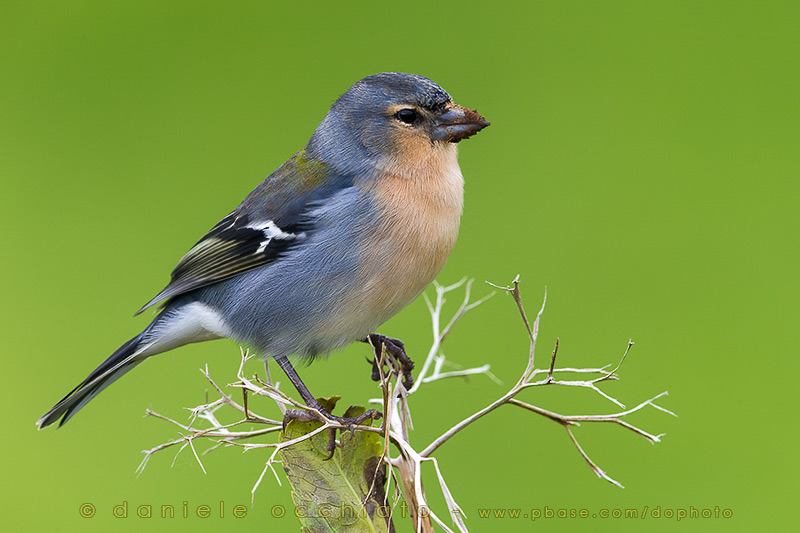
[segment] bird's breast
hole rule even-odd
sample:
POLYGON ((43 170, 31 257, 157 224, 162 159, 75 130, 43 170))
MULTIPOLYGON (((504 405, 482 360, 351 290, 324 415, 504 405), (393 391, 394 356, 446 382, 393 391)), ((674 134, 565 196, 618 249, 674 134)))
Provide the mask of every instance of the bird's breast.
POLYGON ((360 276, 363 286, 360 312, 373 315, 380 325, 417 297, 434 279, 444 266, 456 242, 463 203, 463 179, 456 158, 455 145, 442 146, 441 152, 430 155, 423 165, 414 166, 397 164, 395 168, 389 168, 376 180, 372 194, 378 211, 376 231, 366 237, 359 262, 360 276))
POLYGON ((346 275, 347 282, 319 309, 324 309, 324 318, 306 330, 314 331, 313 345, 321 352, 329 351, 365 337, 414 300, 435 278, 444 266, 456 242, 463 202, 463 179, 457 163, 454 145, 446 145, 427 165, 417 166, 415 173, 400 165, 389 167, 359 188, 362 201, 350 228, 347 248, 355 252, 354 263, 346 275))

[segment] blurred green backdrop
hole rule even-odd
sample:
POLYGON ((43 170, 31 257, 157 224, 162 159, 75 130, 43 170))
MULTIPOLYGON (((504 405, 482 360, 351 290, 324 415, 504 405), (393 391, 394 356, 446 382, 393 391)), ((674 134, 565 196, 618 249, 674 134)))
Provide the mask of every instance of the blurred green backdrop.
MULTIPOLYGON (((603 387, 629 405, 669 389, 662 404, 681 415, 676 419, 651 409, 632 419, 649 431, 668 435, 655 447, 619 427, 582 426, 576 433, 594 460, 628 488, 621 490, 593 476, 558 425, 511 408, 500 409, 436 452, 472 531, 579 530, 751 530, 758 526, 789 529, 796 496, 798 428, 787 415, 796 397, 800 143, 798 2, 654 2, 400 3, 132 2, 49 2, 4 0, 0 6, 0 210, 5 234, 1 349, 5 399, 2 447, 2 521, 14 530, 99 531, 122 530, 185 531, 205 524, 296 532, 296 519, 271 517, 273 506, 290 506, 289 489, 267 475, 251 506, 249 492, 264 464, 265 453, 219 450, 205 457, 206 476, 189 453, 157 455, 141 477, 134 474, 142 450, 177 436, 167 424, 142 417, 147 407, 183 420, 182 407, 202 403, 207 386, 197 369, 206 363, 222 383, 234 380, 239 349, 227 341, 190 346, 151 361, 112 386, 62 430, 37 432, 33 421, 150 318, 130 315, 166 284, 170 270, 185 251, 280 163, 302 146, 335 98, 363 76, 389 69, 424 74, 444 86, 463 106, 476 107, 493 125, 460 147, 467 202, 459 243, 439 281, 476 277, 476 295, 490 291, 484 280, 507 284, 519 272, 528 310, 536 310, 546 285, 550 295, 541 330, 540 363, 558 335, 563 366, 600 365, 616 361, 631 336, 637 343, 618 380, 603 387), (540 509, 662 509, 662 518, 480 519, 478 509, 540 509), (181 506, 186 501, 189 518, 136 518, 132 510, 140 504, 181 506), (664 514, 690 508, 730 510, 732 517, 677 519, 664 514), (111 509, 127 500, 129 518, 113 518, 111 509), (96 506, 96 516, 82 519, 78 510, 85 502, 96 506), (205 520, 191 513, 204 503, 215 511, 205 520), (237 503, 250 509, 245 519, 231 517, 237 503)), ((456 421, 503 394, 525 366, 526 339, 510 298, 499 294, 465 319, 443 346, 450 359, 468 367, 490 362, 503 387, 483 377, 433 384, 416 397, 416 443, 425 444, 456 421)), ((348 405, 375 396, 361 344, 301 372, 315 394, 343 394, 348 405)), ((530 402, 569 413, 613 412, 614 407, 587 390, 540 390, 522 396, 530 402)), ((418 301, 381 329, 404 340, 418 361, 429 347, 430 328, 424 304, 418 301)))

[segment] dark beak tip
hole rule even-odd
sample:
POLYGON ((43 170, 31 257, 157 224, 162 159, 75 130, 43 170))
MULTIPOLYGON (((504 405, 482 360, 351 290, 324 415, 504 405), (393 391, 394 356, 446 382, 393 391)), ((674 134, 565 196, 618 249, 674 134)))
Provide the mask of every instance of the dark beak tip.
POLYGON ((447 113, 443 114, 436 138, 454 143, 456 143, 472 136, 491 124, 474 109, 465 108, 456 104, 447 113))
POLYGON ((473 134, 491 125, 492 124, 488 121, 475 110, 471 109, 467 109, 465 113, 465 122, 466 122, 474 126, 474 130, 473 134))
POLYGON ((476 109, 461 108, 463 113, 465 122, 474 123, 485 122, 485 118, 478 113, 476 109))

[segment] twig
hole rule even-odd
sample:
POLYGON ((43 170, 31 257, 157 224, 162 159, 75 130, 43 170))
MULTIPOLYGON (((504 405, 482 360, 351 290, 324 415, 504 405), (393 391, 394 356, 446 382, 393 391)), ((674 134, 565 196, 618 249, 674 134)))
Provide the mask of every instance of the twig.
POLYGON ((609 372, 604 368, 594 369, 554 369, 558 352, 559 342, 557 338, 548 370, 536 370, 534 363, 535 345, 538 337, 539 325, 546 301, 546 292, 540 309, 532 327, 526 316, 519 289, 519 275, 513 281, 511 286, 501 287, 494 284, 489 285, 506 290, 513 298, 529 335, 530 343, 528 362, 525 370, 517 383, 504 395, 484 408, 459 422, 437 438, 419 454, 423 457, 429 457, 443 444, 477 420, 503 405, 508 404, 519 406, 563 425, 580 453, 597 475, 618 486, 623 487, 603 471, 591 460, 579 444, 570 427, 581 422, 608 422, 615 423, 632 431, 645 438, 652 443, 659 442, 662 435, 653 435, 621 419, 647 405, 674 415, 675 414, 655 404, 655 400, 668 394, 664 392, 626 411, 607 415, 562 415, 518 400, 514 397, 526 388, 547 385, 576 386, 590 388, 600 395, 625 409, 625 405, 596 386, 600 382, 617 379, 616 373, 624 362, 634 343, 630 340, 620 360, 614 369, 609 372), (599 373, 599 377, 589 380, 557 380, 553 377, 556 372, 599 373), (533 381, 536 375, 547 371, 546 379, 538 381, 533 381))

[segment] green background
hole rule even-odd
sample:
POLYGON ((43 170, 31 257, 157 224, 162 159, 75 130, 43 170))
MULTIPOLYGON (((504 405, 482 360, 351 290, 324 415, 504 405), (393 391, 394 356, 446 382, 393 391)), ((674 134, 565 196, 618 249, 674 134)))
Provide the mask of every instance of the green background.
MULTIPOLYGON (((206 363, 221 382, 234 381, 239 349, 229 340, 190 346, 152 360, 112 386, 63 429, 37 432, 33 422, 150 318, 130 315, 166 284, 170 270, 186 250, 281 162, 302 147, 335 98, 362 76, 390 69, 424 74, 445 87, 461 105, 478 109, 493 125, 459 147, 467 199, 459 242, 439 280, 448 284, 466 275, 476 278, 476 295, 490 291, 484 280, 505 284, 519 273, 528 310, 537 309, 546 285, 549 299, 540 334, 540 364, 559 336, 561 365, 590 366, 616 362, 630 336, 637 342, 617 381, 603 387, 630 406, 668 389, 663 405, 679 414, 679 419, 648 409, 632 420, 665 439, 654 446, 620 427, 583 425, 577 432, 585 449, 625 490, 594 477, 558 425, 511 407, 500 409, 441 448, 436 455, 472 531, 581 530, 749 530, 766 525, 785 530, 795 521, 798 429, 788 411, 797 404, 798 236, 800 159, 798 2, 656 2, 400 3, 132 2, 3 2, 0 6, 0 208, 3 232, 2 374, 2 521, 14 530, 140 530, 145 519, 111 517, 114 504, 144 505, 211 505, 213 526, 297 531, 294 517, 272 518, 273 505, 290 506, 289 489, 267 475, 250 507, 250 492, 267 454, 226 449, 205 456, 206 476, 187 451, 170 467, 172 452, 155 456, 142 476, 134 475, 143 450, 177 436, 171 425, 143 416, 146 407, 183 420, 182 407, 202 403, 207 386, 197 369, 206 363), (730 509, 732 518, 684 519, 480 519, 478 508, 545 508, 556 509, 730 509), (77 512, 82 503, 94 504, 98 514, 87 520, 77 512), (229 514, 237 503, 251 508, 243 520, 229 514)), ((450 360, 468 367, 490 362, 503 387, 484 377, 426 385, 415 399, 415 443, 421 447, 456 421, 502 395, 525 367, 526 338, 510 297, 499 294, 467 317, 443 346, 450 360)), ((375 396, 361 344, 300 371, 315 395, 342 394, 347 405, 375 396)), ((613 412, 614 406, 586 390, 545 390, 523 393, 525 400, 569 414, 613 412)), ((427 311, 419 300, 384 326, 382 332, 402 339, 419 362, 431 342, 427 311)), ((191 513, 189 518, 146 520, 153 532, 206 526, 191 513)))

